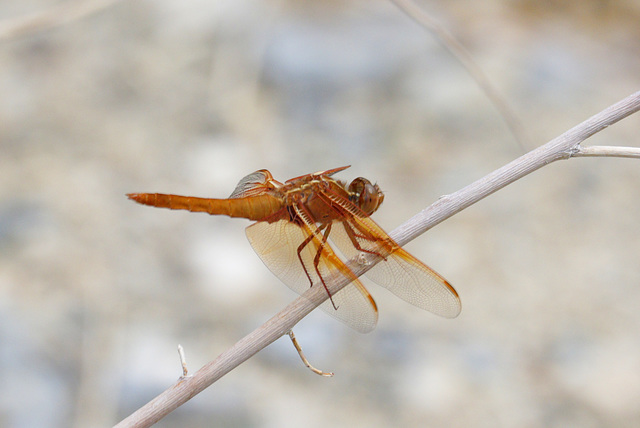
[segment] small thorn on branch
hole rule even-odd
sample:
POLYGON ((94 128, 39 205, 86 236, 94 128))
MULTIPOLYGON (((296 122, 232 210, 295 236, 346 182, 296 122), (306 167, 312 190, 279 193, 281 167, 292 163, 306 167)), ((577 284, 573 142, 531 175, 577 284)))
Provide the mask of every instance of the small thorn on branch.
POLYGON ((178 345, 178 351, 182 368, 182 373, 183 373, 181 377, 184 378, 189 376, 187 367, 186 360, 183 347, 179 344, 178 345))

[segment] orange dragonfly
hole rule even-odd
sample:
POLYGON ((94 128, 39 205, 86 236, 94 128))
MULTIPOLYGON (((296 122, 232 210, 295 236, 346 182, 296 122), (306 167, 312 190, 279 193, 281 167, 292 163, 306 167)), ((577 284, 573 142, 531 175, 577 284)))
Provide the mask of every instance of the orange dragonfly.
POLYGON ((268 268, 288 286, 299 294, 303 294, 310 286, 322 284, 330 298, 320 305, 321 309, 360 332, 368 332, 374 329, 377 322, 378 313, 375 301, 354 273, 336 254, 331 244, 335 245, 348 260, 368 252, 383 259, 364 274, 411 304, 447 318, 457 317, 461 309, 460 299, 454 288, 440 275, 400 247, 387 233, 369 217, 383 202, 384 196, 378 186, 361 177, 348 184, 331 177, 349 166, 345 166, 292 178, 284 183, 275 180, 268 170, 259 170, 243 178, 228 199, 213 199, 153 193, 134 193, 126 195, 137 203, 158 207, 246 218, 256 222, 246 228, 246 234, 253 248, 268 268), (350 280, 350 284, 334 294, 329 293, 325 280, 334 274, 350 280))

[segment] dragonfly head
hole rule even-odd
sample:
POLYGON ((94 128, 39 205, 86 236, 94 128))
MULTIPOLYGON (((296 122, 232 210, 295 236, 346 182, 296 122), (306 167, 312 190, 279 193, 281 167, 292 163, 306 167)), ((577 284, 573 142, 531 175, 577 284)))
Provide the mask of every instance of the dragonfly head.
POLYGON ((368 215, 370 215, 377 210, 384 200, 384 195, 377 184, 373 184, 365 178, 360 177, 353 180, 350 184, 348 190, 350 195, 349 199, 368 215))

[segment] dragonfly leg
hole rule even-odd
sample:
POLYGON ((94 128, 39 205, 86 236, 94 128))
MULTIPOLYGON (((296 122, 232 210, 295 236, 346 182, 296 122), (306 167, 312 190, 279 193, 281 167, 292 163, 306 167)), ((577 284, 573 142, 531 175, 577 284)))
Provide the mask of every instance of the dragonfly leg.
POLYGON ((319 261, 323 250, 326 244, 329 234, 331 230, 331 222, 318 228, 318 232, 323 228, 325 229, 323 234, 323 238, 316 254, 314 258, 314 267, 316 272, 329 296, 329 298, 335 310, 339 309, 338 308, 335 303, 324 280, 324 279, 320 273, 318 265, 319 265, 319 261))
POLYGON ((312 366, 307 359, 302 351, 301 347, 298 342, 292 330, 289 330, 288 334, 292 342, 304 364, 312 371, 317 374, 322 376, 331 377, 335 374, 331 372, 324 372, 312 366))
POLYGON ((369 250, 361 246, 358 238, 366 240, 371 242, 375 242, 376 240, 364 234, 357 233, 353 226, 349 222, 344 222, 343 225, 346 232, 355 249, 359 251, 371 254, 380 257, 384 260, 387 258, 382 254, 376 251, 369 250))
MULTIPOLYGON (((328 226, 329 231, 331 226, 326 224, 319 227, 304 240, 297 249, 297 256, 310 283, 311 288, 313 285, 313 281, 302 258, 301 254, 304 249, 320 232, 328 226)), ((328 232, 323 235, 322 243, 314 257, 314 268, 318 277, 322 283, 328 295, 333 307, 337 310, 337 306, 335 304, 327 286, 321 274, 320 274, 318 266, 320 257, 322 253, 322 249, 326 243, 328 232)))

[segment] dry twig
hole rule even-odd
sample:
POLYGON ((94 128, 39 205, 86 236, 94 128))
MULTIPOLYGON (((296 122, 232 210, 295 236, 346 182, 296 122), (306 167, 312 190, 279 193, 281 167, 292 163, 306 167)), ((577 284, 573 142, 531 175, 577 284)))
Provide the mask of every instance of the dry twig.
POLYGON ((532 146, 521 122, 511 107, 490 81, 490 80, 473 58, 466 48, 461 44, 455 36, 448 31, 436 20, 432 18, 411 0, 390 0, 399 8, 422 27, 433 34, 458 62, 465 68, 500 114, 522 150, 532 146))
MULTIPOLYGON (((442 197, 393 231, 390 236, 402 246, 441 222, 505 186, 554 161, 579 156, 640 157, 640 149, 624 147, 602 147, 582 148, 581 143, 594 134, 640 110, 640 92, 636 92, 552 140, 458 191, 442 197)), ((188 378, 182 377, 175 384, 121 422, 116 427, 146 427, 150 426, 190 399, 261 350, 290 331, 295 325, 328 297, 323 287, 312 287, 302 296, 296 299, 268 321, 188 378)), ((351 260, 348 264, 358 276, 372 266, 359 260, 351 260)), ((326 281, 333 294, 346 285, 346 282, 326 281)))

